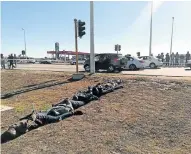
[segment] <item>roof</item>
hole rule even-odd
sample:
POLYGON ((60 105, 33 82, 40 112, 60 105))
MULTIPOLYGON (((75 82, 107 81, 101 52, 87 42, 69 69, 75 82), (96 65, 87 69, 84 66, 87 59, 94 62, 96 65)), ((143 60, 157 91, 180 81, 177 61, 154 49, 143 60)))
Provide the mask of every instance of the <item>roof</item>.
MULTIPOLYGON (((116 55, 118 54, 116 53, 100 53, 96 55, 102 55, 109 54, 116 55)), ((122 55, 123 54, 119 54, 117 55, 122 55)))
MULTIPOLYGON (((76 55, 76 52, 74 51, 68 51, 62 50, 64 51, 58 51, 59 54, 63 54, 72 55, 76 55)), ((87 55, 90 53, 84 52, 80 52, 79 50, 78 54, 81 55, 87 55)), ((56 54, 56 51, 47 51, 47 54, 56 54)))

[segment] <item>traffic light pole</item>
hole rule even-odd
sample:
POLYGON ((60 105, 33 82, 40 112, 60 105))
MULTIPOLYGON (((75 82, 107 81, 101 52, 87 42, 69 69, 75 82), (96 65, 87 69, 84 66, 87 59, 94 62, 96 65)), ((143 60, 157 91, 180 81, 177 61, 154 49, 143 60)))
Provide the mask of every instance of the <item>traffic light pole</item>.
POLYGON ((95 62, 94 55, 95 57, 94 52, 94 5, 93 1, 90 1, 90 71, 92 74, 95 73, 95 62))
POLYGON ((172 52, 172 48, 173 34, 173 29, 174 21, 174 17, 172 17, 172 29, 171 38, 170 51, 170 60, 172 65, 172 58, 171 56, 172 52))
POLYGON ((119 47, 118 43, 117 46, 117 54, 118 56, 119 47))
POLYGON ((78 73, 78 42, 77 38, 78 40, 77 29, 77 19, 74 19, 75 31, 75 43, 76 57, 76 73, 78 73))
POLYGON ((152 20, 153 6, 153 2, 152 0, 151 7, 151 13, 150 26, 150 36, 149 49, 149 56, 151 56, 152 52, 152 20))

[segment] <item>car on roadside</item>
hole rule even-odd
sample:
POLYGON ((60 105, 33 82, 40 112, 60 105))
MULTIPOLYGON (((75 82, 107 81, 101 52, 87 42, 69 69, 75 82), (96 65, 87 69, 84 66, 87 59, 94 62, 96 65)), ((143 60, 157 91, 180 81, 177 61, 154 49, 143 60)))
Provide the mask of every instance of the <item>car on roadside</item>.
POLYGON ((152 69, 163 66, 163 63, 159 60, 156 58, 152 56, 142 56, 138 57, 138 59, 143 61, 144 68, 152 68, 152 69))
POLYGON ((186 64, 185 62, 185 67, 190 67, 191 70, 191 60, 188 60, 186 64))
MULTIPOLYGON (((100 53, 102 54, 97 54, 95 57, 95 69, 96 71, 101 70, 107 70, 109 72, 115 72, 116 70, 121 71, 122 71, 125 66, 126 66, 127 62, 127 61, 121 54, 111 53, 100 53)), ((90 70, 90 59, 87 59, 84 63, 84 68, 86 72, 89 72, 90 70)))
POLYGON ((40 59, 39 64, 52 64, 52 61, 50 60, 41 60, 40 59))
MULTIPOLYGON (((83 63, 87 60, 84 58, 83 59, 81 58, 78 59, 78 64, 85 64, 83 63)), ((71 59, 70 62, 71 65, 75 65, 76 63, 76 59, 71 59)))
POLYGON ((26 61, 28 62, 26 63, 35 64, 36 62, 36 60, 34 59, 30 59, 26 61))
POLYGON ((127 65, 125 66, 124 70, 135 70, 144 69, 144 64, 143 66, 144 61, 142 60, 138 60, 140 59, 130 56, 126 56, 127 61, 127 65))

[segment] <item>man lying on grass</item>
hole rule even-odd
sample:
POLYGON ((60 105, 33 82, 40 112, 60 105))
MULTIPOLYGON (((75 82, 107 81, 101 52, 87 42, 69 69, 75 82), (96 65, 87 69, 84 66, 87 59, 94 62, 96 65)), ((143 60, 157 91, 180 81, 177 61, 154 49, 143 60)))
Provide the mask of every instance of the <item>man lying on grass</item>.
POLYGON ((1 136, 1 143, 4 143, 10 140, 14 139, 27 132, 31 130, 47 124, 54 123, 60 121, 73 115, 80 115, 84 114, 80 111, 74 111, 78 108, 85 105, 90 102, 94 100, 98 100, 100 96, 113 91, 116 89, 122 88, 123 87, 122 82, 122 80, 109 80, 103 83, 99 84, 95 86, 88 87, 88 90, 84 91, 80 91, 76 94, 73 96, 71 100, 67 98, 63 100, 56 104, 52 105, 52 108, 49 109, 45 111, 41 111, 37 112, 36 111, 32 111, 32 113, 20 119, 20 122, 16 124, 10 126, 8 130, 4 132, 1 136))

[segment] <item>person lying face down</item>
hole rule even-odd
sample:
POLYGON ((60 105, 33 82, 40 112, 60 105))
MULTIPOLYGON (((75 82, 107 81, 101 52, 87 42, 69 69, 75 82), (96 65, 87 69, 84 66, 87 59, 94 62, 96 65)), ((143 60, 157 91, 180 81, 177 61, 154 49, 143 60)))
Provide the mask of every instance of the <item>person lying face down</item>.
POLYGON ((74 110, 80 107, 85 105, 86 104, 88 103, 84 101, 71 100, 67 98, 63 100, 62 99, 59 103, 55 104, 52 104, 53 107, 62 106, 62 105, 66 105, 66 104, 74 109, 74 110))
POLYGON ((100 97, 100 96, 113 91, 116 89, 121 88, 123 87, 122 80, 120 79, 116 80, 109 80, 102 83, 99 83, 95 86, 91 87, 92 89, 93 96, 94 95, 100 97))
POLYGON ((90 88, 89 86, 87 91, 80 91, 76 94, 73 96, 72 100, 77 101, 83 101, 85 104, 91 102, 89 101, 98 100, 100 99, 95 95, 93 94, 91 86, 90 88))
MULTIPOLYGON (((74 109, 71 102, 69 101, 64 101, 63 103, 55 105, 50 109, 46 111, 40 111, 38 112, 32 111, 32 113, 22 118, 21 118, 19 122, 13 125, 9 126, 8 130, 4 132, 1 136, 1 143, 4 143, 8 141, 16 138, 22 135, 31 130, 50 123, 54 123, 64 119, 73 115, 80 115, 84 114, 80 111, 75 111, 74 113, 74 109)), ((75 108, 84 105, 83 102, 74 102, 75 108)))

